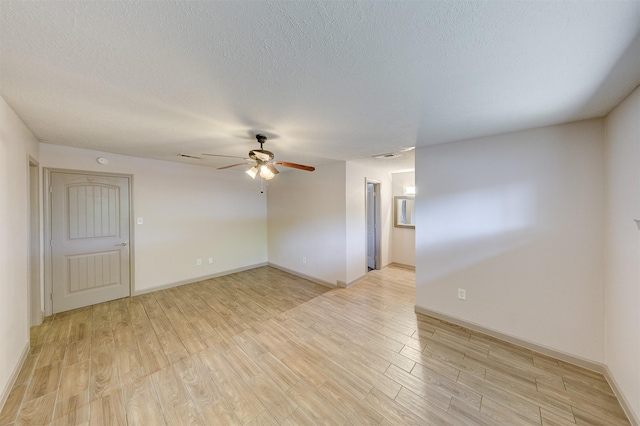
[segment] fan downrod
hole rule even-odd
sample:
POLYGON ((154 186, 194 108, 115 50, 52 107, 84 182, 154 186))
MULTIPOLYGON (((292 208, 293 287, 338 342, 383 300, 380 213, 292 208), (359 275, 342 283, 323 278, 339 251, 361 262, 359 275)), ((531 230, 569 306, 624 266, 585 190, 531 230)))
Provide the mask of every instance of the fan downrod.
POLYGON ((266 143, 267 139, 267 136, 263 134, 257 134, 256 137, 257 140, 260 145, 260 149, 262 150, 263 148, 263 144, 266 143))

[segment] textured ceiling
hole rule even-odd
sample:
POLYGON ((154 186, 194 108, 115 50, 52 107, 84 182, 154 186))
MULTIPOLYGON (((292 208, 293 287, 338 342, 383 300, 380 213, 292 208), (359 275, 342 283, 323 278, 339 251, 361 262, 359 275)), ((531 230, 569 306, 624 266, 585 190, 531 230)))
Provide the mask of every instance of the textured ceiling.
MULTIPOLYGON (((483 2, 427 1, 344 2, 242 1, 138 1, 0 1, 0 93, 38 138, 45 142, 152 158, 191 162, 177 157, 178 152, 241 155, 258 146, 251 136, 260 130, 272 136, 265 147, 276 153, 276 159, 317 165, 332 161, 360 159, 414 145, 421 146, 601 116, 609 111, 640 82, 640 1, 491 1, 483 2)), ((201 163, 219 166, 228 161, 208 158, 201 163)))

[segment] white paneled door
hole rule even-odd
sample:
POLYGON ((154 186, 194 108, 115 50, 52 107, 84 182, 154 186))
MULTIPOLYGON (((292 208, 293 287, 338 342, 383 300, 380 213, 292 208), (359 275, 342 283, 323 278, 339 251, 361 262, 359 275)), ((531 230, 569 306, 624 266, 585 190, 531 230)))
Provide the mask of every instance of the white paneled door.
POLYGON ((51 172, 51 247, 52 273, 52 294, 53 314, 106 301, 130 296, 130 224, 129 177, 107 176, 73 173, 51 172))

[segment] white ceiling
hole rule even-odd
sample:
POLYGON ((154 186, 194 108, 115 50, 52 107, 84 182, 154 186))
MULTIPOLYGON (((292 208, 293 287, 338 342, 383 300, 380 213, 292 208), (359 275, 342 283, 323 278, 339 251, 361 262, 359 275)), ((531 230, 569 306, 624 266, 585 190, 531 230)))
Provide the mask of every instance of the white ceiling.
MULTIPOLYGON (((0 93, 41 141, 157 159, 194 162, 176 157, 179 152, 198 154, 204 152, 242 156, 258 145, 252 137, 258 130, 272 136, 265 147, 275 152, 278 160, 318 165, 332 161, 360 159, 414 145, 422 146, 605 115, 640 83, 640 2, 636 1, 382 1, 299 2, 289 1, 100 1, 0 1, 0 93)), ((221 166, 229 161, 208 158, 199 163, 221 166)))

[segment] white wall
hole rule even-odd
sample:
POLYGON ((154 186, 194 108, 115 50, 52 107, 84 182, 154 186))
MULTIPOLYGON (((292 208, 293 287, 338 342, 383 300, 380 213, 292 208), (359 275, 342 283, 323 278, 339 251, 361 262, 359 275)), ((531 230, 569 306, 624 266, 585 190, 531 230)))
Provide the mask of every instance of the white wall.
POLYGON ((281 174, 268 185, 268 207, 269 263, 331 285, 351 283, 367 274, 366 250, 365 179, 370 178, 381 182, 381 225, 382 233, 381 256, 382 265, 386 266, 390 261, 391 231, 391 179, 387 172, 352 162, 339 162, 317 167, 314 173, 289 172, 281 174), (306 257, 307 263, 302 263, 302 257, 306 257))
POLYGON ((140 158, 47 144, 40 144, 40 166, 45 167, 129 174, 133 174, 133 209, 135 217, 144 217, 143 225, 134 225, 134 281, 136 294, 157 288, 265 263, 267 259, 266 195, 260 193, 259 186, 241 171, 233 170, 218 171, 213 168, 140 158), (97 163, 96 158, 101 156, 108 158, 110 162, 106 167, 97 163), (196 266, 196 258, 203 258, 203 266, 196 266), (210 266, 206 260, 211 256, 215 262, 210 266))
POLYGON ((632 219, 640 217, 640 88, 638 88, 606 118, 606 160, 605 164, 606 188, 605 220, 606 278, 606 309, 605 362, 618 387, 622 392, 629 408, 633 411, 636 419, 640 419, 640 232, 632 219))
POLYGON ((267 190, 268 202, 268 243, 269 263, 274 265, 334 286, 340 281, 345 281, 345 188, 345 163, 339 162, 317 167, 314 173, 294 170, 281 173, 270 182, 267 190), (306 263, 302 262, 306 256, 306 263))
POLYGON ((346 178, 345 183, 346 197, 346 277, 345 282, 349 284, 365 276, 367 272, 366 197, 366 177, 380 182, 381 218, 381 267, 387 266, 391 261, 391 246, 392 206, 392 191, 390 175, 385 171, 353 162, 346 162, 346 178))
POLYGON ((421 148, 416 151, 417 218, 416 232, 417 244, 416 302, 417 306, 468 322, 588 361, 603 363, 604 309, 603 213, 604 209, 604 125, 602 119, 579 122, 421 148), (467 301, 457 300, 457 288, 466 288, 467 301))
MULTIPOLYGON (((416 253, 415 244, 415 229, 395 227, 392 227, 392 254, 393 252, 392 262, 404 265, 415 266, 415 257, 416 253)), ((415 186, 415 172, 400 172, 391 174, 392 180, 392 197, 405 196, 404 188, 408 186, 415 186)), ((395 208, 392 204, 392 209, 395 208)), ((394 219, 392 219, 392 225, 394 219)))
POLYGON ((12 377, 29 342, 28 291, 29 225, 28 202, 28 155, 38 160, 38 144, 36 139, 6 102, 0 97, 0 343, 0 408, 8 393, 12 377))

